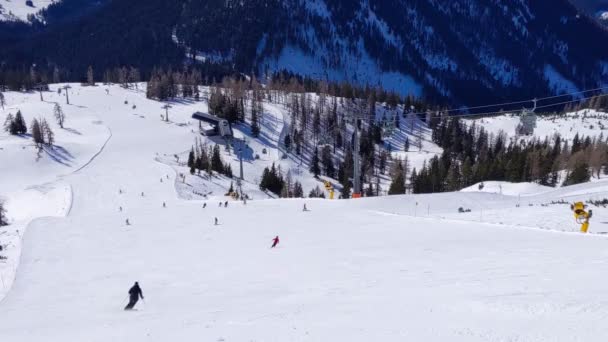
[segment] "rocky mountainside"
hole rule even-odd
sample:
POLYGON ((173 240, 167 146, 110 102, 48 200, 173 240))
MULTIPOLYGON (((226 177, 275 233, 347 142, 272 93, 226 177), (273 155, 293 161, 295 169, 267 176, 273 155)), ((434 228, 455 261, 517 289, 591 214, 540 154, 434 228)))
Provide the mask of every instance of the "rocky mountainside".
MULTIPOLYGON (((236 71, 263 74, 283 70, 320 79, 345 80, 363 85, 380 86, 406 94, 413 94, 457 104, 468 104, 569 92, 608 85, 608 32, 567 0, 542 1, 524 0, 360 0, 203 0, 114 0, 95 2, 97 6, 78 16, 69 16, 70 20, 49 20, 61 16, 62 9, 78 12, 77 0, 66 0, 49 8, 34 25, 36 29, 17 40, 5 38, 7 48, 0 52, 0 57, 6 65, 30 64, 57 65, 83 74, 88 65, 101 69, 121 65, 135 65, 147 71, 154 66, 205 63, 222 64, 236 71)), ((0 44, 3 36, 0 24, 0 44)))

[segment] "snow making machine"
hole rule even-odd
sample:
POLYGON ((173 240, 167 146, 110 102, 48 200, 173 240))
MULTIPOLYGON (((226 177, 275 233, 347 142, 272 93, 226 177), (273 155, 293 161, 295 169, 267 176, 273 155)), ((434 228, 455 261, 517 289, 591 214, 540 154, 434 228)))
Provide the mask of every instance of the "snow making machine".
POLYGON ((207 136, 211 136, 218 135, 224 138, 229 139, 233 138, 233 132, 229 122, 226 120, 210 114, 199 112, 195 112, 192 116, 192 118, 199 121, 199 129, 200 133, 207 136), (203 126, 205 122, 207 127, 203 126))
POLYGON ((581 224, 581 233, 587 233, 589 226, 589 221, 592 216, 592 210, 586 210, 587 206, 582 202, 577 202, 571 205, 571 209, 574 213, 575 219, 578 224, 581 224))

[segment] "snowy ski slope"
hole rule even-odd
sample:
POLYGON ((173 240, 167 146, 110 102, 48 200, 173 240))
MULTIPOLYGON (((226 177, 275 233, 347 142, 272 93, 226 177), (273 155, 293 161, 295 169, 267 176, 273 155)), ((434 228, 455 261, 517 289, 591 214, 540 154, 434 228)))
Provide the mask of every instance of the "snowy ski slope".
MULTIPOLYGON (((205 200, 187 196, 176 178, 182 168, 165 160, 191 146, 196 126, 187 124, 193 109, 205 110, 203 103, 173 103, 169 123, 159 120, 161 103, 146 100, 142 90, 125 90, 115 86, 82 87, 74 85, 69 107, 60 95, 47 93, 42 103, 36 94, 6 93, 9 107, 0 113, 0 120, 20 107, 29 123, 33 117, 51 115, 53 101, 61 102, 67 115, 66 131, 55 127, 57 144, 73 155, 69 162, 59 163, 46 154, 38 162, 28 140, 0 135, 0 192, 6 195, 13 225, 0 229, 0 242, 10 241, 8 259, 0 265, 14 265, 14 257, 21 256, 14 283, 11 269, 0 268, 1 274, 11 287, 4 285, 0 305, 0 337, 5 341, 230 341, 605 341, 608 337, 605 327, 608 297, 605 286, 608 269, 607 210, 595 207, 590 235, 579 234, 568 205, 549 202, 608 198, 608 182, 603 181, 556 189, 501 183, 497 194, 490 183, 485 192, 470 190, 456 193, 336 201, 322 200, 252 200, 245 204, 231 201, 228 208, 217 207, 229 180, 217 178, 203 210, 205 200), (134 312, 123 312, 127 291, 134 281, 140 281, 145 297, 134 312), (278 248, 268 248, 275 234, 282 238, 278 248), (458 206, 471 209, 470 213, 458 214, 458 206), (311 211, 302 212, 304 202, 311 211), (212 225, 216 216, 221 225, 212 225)), ((252 149, 270 148, 264 160, 249 163, 249 173, 281 157, 276 146, 280 133, 279 107, 269 106, 267 138, 251 143, 252 149)), ((303 171, 305 190, 316 183, 303 171)))

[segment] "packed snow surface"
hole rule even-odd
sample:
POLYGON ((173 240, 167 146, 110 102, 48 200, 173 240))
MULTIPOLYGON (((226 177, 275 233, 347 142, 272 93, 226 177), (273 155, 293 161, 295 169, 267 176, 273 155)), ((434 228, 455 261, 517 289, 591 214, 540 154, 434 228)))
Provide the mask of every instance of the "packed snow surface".
POLYGON ((489 181, 473 185, 461 190, 464 192, 480 192, 495 193, 512 196, 529 195, 542 193, 553 189, 553 188, 533 183, 512 183, 500 181, 489 181))
MULTIPOLYGON (((66 124, 91 139, 73 146, 75 161, 68 165, 54 165, 46 155, 36 163, 35 153, 13 137, 1 136, 2 153, 18 154, 9 146, 22 144, 24 157, 8 168, 1 168, 0 189, 5 190, 14 180, 22 186, 13 186, 7 203, 9 211, 36 209, 37 197, 49 194, 41 212, 9 214, 14 221, 32 218, 23 237, 21 260, 13 286, 0 303, 0 335, 3 341, 20 342, 55 341, 367 341, 605 341, 608 294, 605 287, 608 265, 607 214, 604 208, 595 206, 590 235, 580 234, 567 202, 608 197, 608 182, 603 181, 556 189, 522 189, 530 196, 513 196, 518 190, 503 183, 503 193, 466 192, 353 200, 261 200, 262 192, 246 204, 229 200, 217 191, 227 188, 228 180, 215 177, 207 186, 215 192, 204 199, 183 200, 179 184, 182 165, 168 161, 191 146, 195 133, 186 120, 198 104, 173 104, 170 123, 159 120, 162 104, 144 99, 141 90, 126 90, 115 87, 74 87, 66 124), (129 287, 138 280, 145 298, 132 313, 123 311, 129 287), (277 249, 268 248, 276 234, 281 238, 277 249), (40 166, 40 178, 24 169, 40 166), (219 207, 218 202, 228 200, 229 207, 219 207), (472 211, 458 214, 459 206, 472 211)), ((276 145, 281 117, 269 114, 266 125, 274 127, 266 138, 251 144, 253 150, 265 145, 270 151, 258 164, 264 166, 280 156, 276 145)), ((37 94, 7 94, 11 111, 38 101, 37 94)), ((56 142, 65 147, 70 136, 66 133, 56 142)), ((49 111, 42 102, 36 116, 49 111)), ((29 123, 34 113, 22 109, 29 123)), ((64 101, 57 94, 45 101, 64 101)))

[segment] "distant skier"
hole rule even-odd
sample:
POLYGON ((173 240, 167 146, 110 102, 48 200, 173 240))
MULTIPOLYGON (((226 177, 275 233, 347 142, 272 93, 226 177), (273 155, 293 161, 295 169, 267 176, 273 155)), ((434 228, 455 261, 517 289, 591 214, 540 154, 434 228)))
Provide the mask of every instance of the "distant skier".
POLYGON ((160 177, 160 182, 163 183, 163 179, 161 178, 160 177))
POLYGON ((124 211, 123 210, 122 206, 120 206, 119 209, 120 212, 124 211))
POLYGON ((218 223, 218 219, 219 218, 215 217, 215 224, 217 227, 218 223))
POLYGON ((126 225, 129 226, 130 224, 130 222, 128 218, 126 220, 126 225))
POLYGON ((163 202, 163 208, 166 208, 166 204, 167 203, 163 202))
POLYGON ((144 192, 142 192, 141 195, 141 197, 144 197, 144 192))
POLYGON ((224 207, 228 207, 228 203, 227 200, 224 204, 224 207))
POLYGON ((279 237, 277 236, 272 240, 273 242, 273 243, 271 247, 271 248, 275 248, 278 245, 279 241, 279 237))
POLYGON ((219 202, 219 207, 222 207, 222 202, 219 202))
POLYGON ((304 204, 303 207, 303 211, 308 211, 306 204, 304 204))
POLYGON ((138 282, 135 282, 135 283, 130 289, 128 292, 129 296, 129 302, 125 308, 123 309, 126 310, 132 310, 135 305, 138 301, 141 296, 142 301, 144 298, 141 288, 139 286, 138 282))
POLYGON ((203 208, 206 208, 207 205, 206 202, 203 204, 203 208))
POLYGON ((119 189, 119 194, 122 194, 122 189, 119 189))

